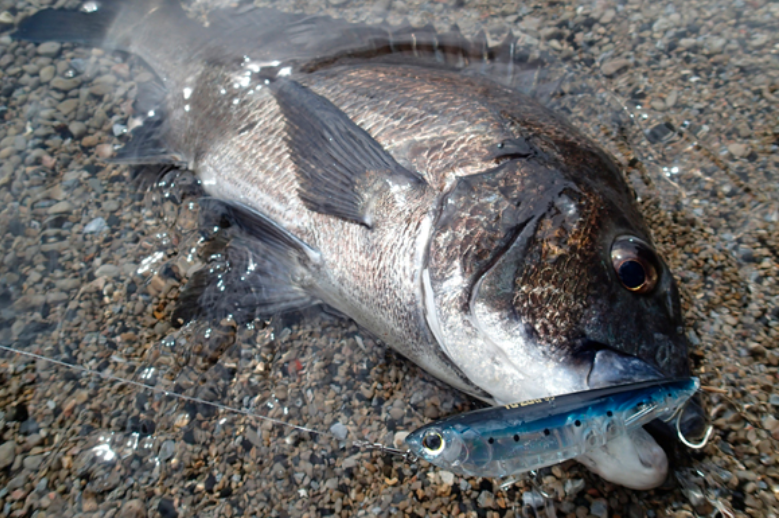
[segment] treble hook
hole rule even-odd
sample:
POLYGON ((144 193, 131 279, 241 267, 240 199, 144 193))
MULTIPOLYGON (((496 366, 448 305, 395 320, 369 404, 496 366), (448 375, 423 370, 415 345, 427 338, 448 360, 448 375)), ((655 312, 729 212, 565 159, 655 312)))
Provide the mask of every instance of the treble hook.
POLYGON ((409 450, 403 450, 387 446, 380 443, 375 443, 365 440, 357 440, 353 441, 353 445, 359 448, 375 449, 387 454, 401 456, 404 460, 408 460, 414 454, 409 450))
POLYGON ((708 443, 714 430, 712 424, 709 424, 703 438, 697 443, 690 442, 684 435, 681 429, 681 419, 684 412, 683 411, 688 402, 687 400, 686 403, 676 410, 675 413, 677 415, 676 422, 676 428, 679 440, 687 447, 695 450, 699 450, 705 447, 708 443))
POLYGON ((546 499, 550 500, 554 499, 556 495, 551 494, 543 489, 539 480, 539 473, 535 470, 530 471, 531 479, 530 478, 531 483, 534 488, 539 494, 546 499))

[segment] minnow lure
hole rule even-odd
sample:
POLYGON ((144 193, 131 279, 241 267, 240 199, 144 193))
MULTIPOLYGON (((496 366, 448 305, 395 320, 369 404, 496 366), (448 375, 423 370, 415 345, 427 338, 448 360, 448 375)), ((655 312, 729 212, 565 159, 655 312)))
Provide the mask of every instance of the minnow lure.
POLYGON ((486 408, 453 416, 424 426, 407 436, 406 441, 411 453, 440 467, 465 475, 498 478, 547 467, 581 455, 658 418, 667 421, 672 419, 701 386, 697 378, 680 378, 642 382, 531 400, 499 407, 486 408))

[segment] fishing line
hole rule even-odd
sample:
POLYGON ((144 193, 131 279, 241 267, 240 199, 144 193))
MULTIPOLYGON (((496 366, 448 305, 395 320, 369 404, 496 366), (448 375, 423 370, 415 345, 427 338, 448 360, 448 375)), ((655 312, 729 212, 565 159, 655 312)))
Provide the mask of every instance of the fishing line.
MULTIPOLYGON (((299 425, 295 425, 276 418, 255 414, 247 410, 240 409, 204 400, 200 398, 172 392, 158 387, 108 374, 98 372, 80 365, 72 364, 33 353, 16 349, 0 344, 0 349, 13 353, 48 362, 108 380, 126 384, 140 388, 147 389, 153 392, 195 403, 211 406, 224 411, 233 412, 247 416, 256 418, 297 430, 341 440, 334 434, 309 428, 299 425)), ((380 444, 367 441, 356 440, 351 443, 354 447, 380 449, 390 453, 394 451, 403 452, 380 444)))

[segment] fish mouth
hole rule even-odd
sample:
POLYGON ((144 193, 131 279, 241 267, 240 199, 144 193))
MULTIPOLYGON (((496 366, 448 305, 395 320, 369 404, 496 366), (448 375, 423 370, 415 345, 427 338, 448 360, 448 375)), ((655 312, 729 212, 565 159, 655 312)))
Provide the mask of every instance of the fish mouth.
MULTIPOLYGON (((594 389, 624 384, 670 378, 648 363, 636 357, 619 353, 604 345, 591 342, 588 347, 594 352, 590 370, 587 379, 588 389, 594 389)), ((679 421, 680 431, 686 438, 694 438, 701 437, 707 428, 705 414, 697 397, 692 397, 683 408, 679 421)), ((667 437, 677 437, 676 419, 668 422, 659 421, 655 428, 665 428, 667 437)))
MULTIPOLYGON (((679 445, 678 433, 690 438, 701 437, 706 427, 704 412, 696 397, 690 399, 681 410, 678 432, 676 417, 667 422, 657 419, 646 426, 614 440, 603 447, 587 454, 578 459, 593 471, 608 480, 633 489, 650 489, 663 483, 667 475, 669 459, 677 460, 678 456, 669 454, 679 445)), ((638 358, 620 353, 603 344, 595 342, 586 342, 581 351, 592 358, 586 380, 589 389, 594 389, 644 381, 669 378, 653 366, 638 358)))

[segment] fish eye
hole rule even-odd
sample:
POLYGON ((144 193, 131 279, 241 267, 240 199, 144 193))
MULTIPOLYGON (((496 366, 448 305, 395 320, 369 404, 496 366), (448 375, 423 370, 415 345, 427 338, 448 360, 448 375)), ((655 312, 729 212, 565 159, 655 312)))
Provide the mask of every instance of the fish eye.
POLYGON ((638 238, 624 236, 615 240, 611 250, 611 257, 614 270, 621 284, 630 291, 640 294, 648 293, 654 289, 658 280, 657 260, 651 247, 638 238))
POLYGON ((445 446, 445 442, 444 439, 440 433, 432 431, 427 433, 422 440, 422 445, 428 454, 437 455, 442 452, 445 446))

